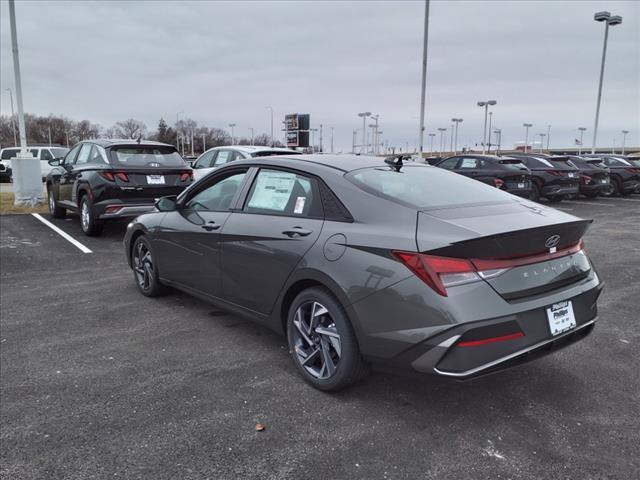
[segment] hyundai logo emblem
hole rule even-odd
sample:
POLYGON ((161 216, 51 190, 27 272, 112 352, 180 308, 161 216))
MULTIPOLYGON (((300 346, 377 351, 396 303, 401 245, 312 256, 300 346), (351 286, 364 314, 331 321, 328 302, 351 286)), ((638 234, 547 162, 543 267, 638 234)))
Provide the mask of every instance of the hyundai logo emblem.
POLYGON ((551 248, 556 247, 559 243, 560 239, 560 235, 556 234, 551 236, 546 239, 545 244, 546 248, 551 248))

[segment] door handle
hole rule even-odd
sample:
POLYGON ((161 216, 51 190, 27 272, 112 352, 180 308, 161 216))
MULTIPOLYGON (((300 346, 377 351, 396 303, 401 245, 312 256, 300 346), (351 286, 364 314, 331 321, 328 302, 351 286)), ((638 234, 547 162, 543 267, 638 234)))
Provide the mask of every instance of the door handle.
POLYGON ((282 232, 282 234, 287 236, 291 238, 298 236, 302 237, 310 235, 313 232, 310 230, 304 229, 301 227, 294 227, 291 229, 289 229, 282 232))
POLYGON ((207 231, 211 231, 218 230, 220 227, 220 225, 215 224, 214 220, 207 223, 209 224, 202 225, 202 228, 206 230, 207 231))

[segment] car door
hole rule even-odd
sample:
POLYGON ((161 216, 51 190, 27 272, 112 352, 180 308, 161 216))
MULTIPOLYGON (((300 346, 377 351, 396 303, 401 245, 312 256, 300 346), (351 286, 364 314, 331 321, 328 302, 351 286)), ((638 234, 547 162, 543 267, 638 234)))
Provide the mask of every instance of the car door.
POLYGON ((252 180, 252 184, 240 210, 234 210, 222 229, 222 253, 221 257, 222 275, 222 289, 225 299, 243 307, 265 314, 271 312, 276 299, 288 277, 306 253, 317 240, 324 223, 322 205, 316 179, 303 173, 272 167, 265 167, 260 169, 252 180))
POLYGON ((167 213, 154 237, 154 245, 158 251, 158 270, 162 278, 205 294, 216 297, 221 295, 220 260, 220 232, 231 212, 231 208, 236 200, 248 170, 248 167, 223 171, 209 179, 203 185, 199 186, 187 196, 176 211, 167 213))
POLYGON ((86 155, 88 155, 90 150, 90 144, 78 144, 74 147, 65 157, 60 167, 56 168, 59 173, 58 202, 66 207, 74 208, 78 207, 72 202, 72 190, 75 179, 75 166, 76 160, 81 149, 85 148, 86 155), (85 145, 89 145, 89 149, 84 147, 85 145))

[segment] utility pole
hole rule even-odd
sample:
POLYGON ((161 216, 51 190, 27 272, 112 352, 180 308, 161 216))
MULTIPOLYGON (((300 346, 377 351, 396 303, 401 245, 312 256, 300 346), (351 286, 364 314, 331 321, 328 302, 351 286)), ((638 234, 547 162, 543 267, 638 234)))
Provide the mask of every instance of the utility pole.
POLYGON ((15 117, 13 99, 13 93, 11 89, 7 88, 6 90, 8 91, 10 95, 11 111, 11 122, 14 140, 14 147, 18 147, 16 146, 18 145, 17 140, 15 122, 15 117))
POLYGON ((458 133, 459 123, 463 122, 463 118, 452 118, 452 122, 454 122, 455 126, 455 138, 453 146, 453 150, 454 155, 457 154, 457 149, 458 133))
POLYGON ((437 135, 434 133, 429 133, 428 135, 430 138, 430 153, 432 156, 434 152, 433 148, 433 145, 434 137, 437 135))
POLYGON ((40 160, 28 154, 22 92, 21 77, 19 58, 14 0, 9 0, 10 25, 16 95, 18 114, 18 122, 20 141, 20 153, 11 160, 14 182, 14 205, 35 205, 43 201, 43 188, 41 180, 40 160))
POLYGON ((366 140, 366 117, 371 116, 371 112, 360 112, 362 113, 358 113, 358 116, 362 118, 362 123, 363 121, 362 128, 363 126, 362 135, 362 147, 361 152, 362 154, 366 154, 366 149, 367 145, 366 140))
POLYGON ((623 155, 625 154, 625 150, 626 136, 629 132, 628 130, 622 130, 621 132, 623 135, 622 146, 622 150, 621 154, 623 155))
POLYGON ((584 127, 579 127, 578 129, 580 132, 580 142, 578 155, 581 155, 581 152, 583 144, 583 135, 584 133, 587 129, 584 127))
POLYGON ((550 135, 551 125, 548 125, 547 133, 546 138, 546 149, 549 154, 550 135))
POLYGON ((202 136, 203 152, 203 154, 206 150, 206 134, 202 133, 201 136, 202 136))
POLYGON ((254 144, 254 129, 255 128, 251 127, 249 129, 251 132, 251 143, 250 143, 252 147, 254 144))
POLYGON ((331 153, 334 153, 334 127, 331 127, 331 153))
POLYGON ((357 136, 357 130, 353 130, 352 147, 352 153, 354 153, 355 155, 357 136))
POLYGON ((426 92, 427 59, 428 34, 429 12, 430 0, 425 0, 424 26, 423 45, 422 68, 421 91, 420 119, 419 132, 419 140, 418 144, 419 154, 422 158, 423 150, 424 131, 425 129, 425 114, 426 92))
POLYGON ((273 119, 274 115, 273 108, 270 106, 266 106, 265 108, 270 110, 270 129, 271 135, 270 133, 271 143, 271 147, 274 147, 275 145, 274 133, 273 128, 273 119))
POLYGON ((523 123, 523 127, 524 126, 526 130, 525 138, 524 153, 527 153, 528 147, 528 132, 529 128, 533 126, 531 123, 523 123))
POLYGON ((51 128, 52 127, 48 126, 48 135, 49 145, 51 148, 52 144, 51 129, 51 128))
POLYGON ((319 152, 322 153, 323 151, 323 126, 321 123, 319 126, 319 152))
POLYGON ((194 132, 192 127, 190 132, 191 140, 191 156, 194 156, 194 132))
POLYGON ((231 129, 231 144, 234 145, 235 145, 234 134, 234 127, 237 125, 234 123, 232 123, 228 125, 231 129))

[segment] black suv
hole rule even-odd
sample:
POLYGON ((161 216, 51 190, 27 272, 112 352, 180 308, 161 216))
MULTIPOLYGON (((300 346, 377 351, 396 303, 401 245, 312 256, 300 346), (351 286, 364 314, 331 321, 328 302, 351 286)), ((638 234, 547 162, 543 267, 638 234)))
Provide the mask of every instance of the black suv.
POLYGON ((563 198, 576 197, 579 193, 579 170, 574 166, 569 163, 568 157, 564 156, 555 156, 543 154, 529 153, 525 154, 521 153, 508 153, 510 157, 519 159, 531 170, 532 180, 532 190, 531 199, 537 201, 542 197, 546 197, 549 202, 560 202, 563 198))
POLYGON ((592 154, 588 154, 583 156, 590 159, 600 159, 610 170, 611 187, 610 192, 611 195, 629 195, 635 192, 640 192, 640 169, 631 161, 620 155, 592 154))
POLYGON ((499 157, 491 155, 469 154, 463 154, 444 159, 435 164, 438 167, 452 171, 477 180, 513 194, 527 198, 531 195, 532 184, 530 171, 521 160, 507 157, 499 157))
POLYGON ((82 141, 74 146, 62 160, 52 160, 48 163, 54 167, 46 178, 46 185, 50 212, 55 219, 65 217, 67 209, 80 213, 82 231, 88 235, 99 235, 105 220, 133 217, 152 210, 156 199, 168 195, 177 195, 192 183, 192 172, 174 146, 150 141, 120 140, 100 140, 82 141))
POLYGON ((589 198, 594 198, 600 195, 607 195, 610 191, 611 187, 610 182, 609 168, 599 159, 592 159, 579 156, 569 156, 570 163, 579 169, 580 180, 579 189, 579 193, 589 198))

